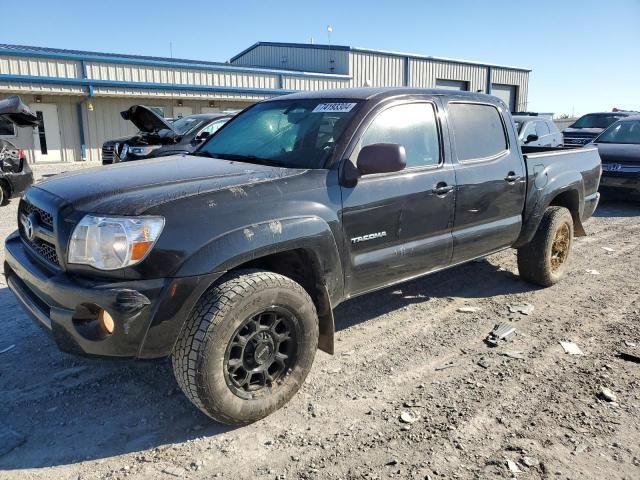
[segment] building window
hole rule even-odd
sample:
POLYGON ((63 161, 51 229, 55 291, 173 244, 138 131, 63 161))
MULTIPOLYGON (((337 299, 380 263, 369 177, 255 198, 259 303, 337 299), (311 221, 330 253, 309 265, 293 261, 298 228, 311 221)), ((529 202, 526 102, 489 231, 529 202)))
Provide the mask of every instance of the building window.
POLYGON ((2 117, 0 117, 0 136, 2 136, 15 137, 16 135, 15 125, 7 119, 2 117))

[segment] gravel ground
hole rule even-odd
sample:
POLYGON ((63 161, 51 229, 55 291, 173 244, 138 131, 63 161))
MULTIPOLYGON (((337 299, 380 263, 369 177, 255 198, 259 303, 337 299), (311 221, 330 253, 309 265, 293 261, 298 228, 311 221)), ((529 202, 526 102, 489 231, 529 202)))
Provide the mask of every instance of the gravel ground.
MULTIPOLYGON (((52 341, 22 313, 0 278, 0 350, 16 345, 0 356, 0 479, 173 479, 248 478, 269 479, 484 478, 640 479, 640 365, 619 359, 619 351, 640 355, 640 310, 639 203, 606 200, 587 226, 589 236, 576 241, 570 276, 552 288, 538 289, 518 279, 515 254, 510 251, 347 302, 337 309, 337 353, 333 357, 320 353, 305 386, 287 406, 259 423, 234 430, 211 422, 190 405, 177 388, 167 361, 132 362, 77 358, 58 352, 52 341), (497 322, 511 322, 517 330, 514 340, 491 349, 482 340, 497 322), (584 353, 583 357, 564 354, 559 340, 575 341, 584 353), (526 303, 535 306, 531 314, 511 313, 509 306, 526 303), (607 387, 616 398, 604 399, 600 388, 607 387), (478 311, 462 312, 461 307, 476 307, 478 311)), ((0 232, 2 238, 15 228, 17 201, 2 209, 0 232)), ((66 166, 37 167, 38 177, 70 168, 66 166)))

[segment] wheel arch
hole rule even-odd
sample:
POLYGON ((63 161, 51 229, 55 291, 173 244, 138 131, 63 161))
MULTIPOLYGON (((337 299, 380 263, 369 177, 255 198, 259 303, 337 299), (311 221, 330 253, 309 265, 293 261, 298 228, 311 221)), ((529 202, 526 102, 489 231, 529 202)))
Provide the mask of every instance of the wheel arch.
POLYGON ((244 269, 262 269, 287 276, 302 285, 313 300, 317 310, 319 322, 319 348, 330 354, 334 354, 334 340, 335 324, 333 314, 333 305, 343 296, 343 276, 338 247, 331 229, 327 222, 317 217, 299 217, 265 222, 234 230, 214 239, 188 259, 179 270, 176 276, 187 276, 213 272, 228 272, 244 269))

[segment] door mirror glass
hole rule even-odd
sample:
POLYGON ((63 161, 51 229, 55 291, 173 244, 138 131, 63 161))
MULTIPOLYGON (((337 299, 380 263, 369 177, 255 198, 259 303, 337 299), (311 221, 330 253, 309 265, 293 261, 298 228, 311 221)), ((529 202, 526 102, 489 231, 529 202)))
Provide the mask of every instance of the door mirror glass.
POLYGON ((406 153, 405 148, 401 145, 389 143, 378 143, 364 146, 360 152, 357 159, 357 168, 361 175, 396 172, 403 170, 406 166, 406 153))
POLYGON ((533 134, 529 134, 531 135, 528 135, 525 141, 525 143, 529 143, 537 141, 539 139, 538 135, 533 134))
POLYGON ((212 134, 208 131, 205 130, 201 132, 195 137, 195 140, 196 142, 200 142, 205 140, 212 134))

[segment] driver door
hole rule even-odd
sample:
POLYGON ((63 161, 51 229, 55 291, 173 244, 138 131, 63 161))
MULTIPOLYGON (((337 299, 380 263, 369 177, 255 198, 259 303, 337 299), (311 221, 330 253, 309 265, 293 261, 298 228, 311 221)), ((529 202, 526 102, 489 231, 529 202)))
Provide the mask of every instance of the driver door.
POLYGON ((446 161, 444 145, 449 145, 445 141, 437 112, 438 105, 432 100, 395 103, 377 108, 370 115, 348 160, 355 165, 361 147, 378 143, 394 143, 406 147, 407 167, 399 172, 363 175, 354 187, 342 187, 343 204, 342 223, 348 260, 345 270, 345 291, 348 297, 416 276, 450 264, 453 246, 452 233, 455 188, 455 175, 451 164, 446 161))

